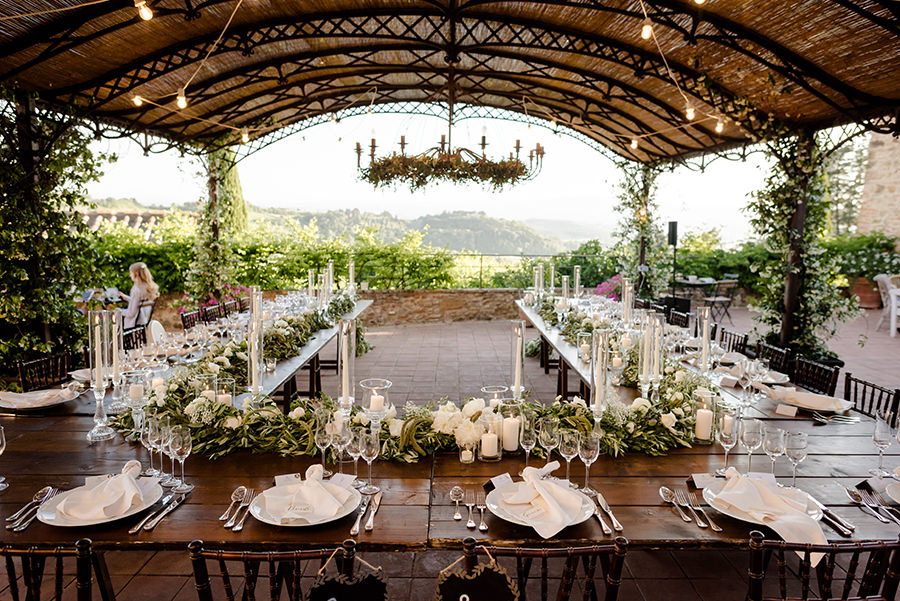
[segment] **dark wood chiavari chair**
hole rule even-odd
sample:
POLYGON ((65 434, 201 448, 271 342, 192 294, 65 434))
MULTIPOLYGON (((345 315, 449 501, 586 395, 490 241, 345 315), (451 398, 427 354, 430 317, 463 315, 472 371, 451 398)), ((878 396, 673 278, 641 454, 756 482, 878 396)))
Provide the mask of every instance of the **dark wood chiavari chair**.
POLYGON ((50 599, 62 601, 64 586, 70 581, 64 570, 64 558, 74 558, 76 566, 75 597, 78 601, 92 601, 92 578, 95 571, 102 599, 112 601, 115 597, 102 555, 93 552, 90 539, 81 539, 75 543, 74 547, 16 547, 10 544, 0 548, 0 555, 5 558, 8 581, 10 588, 7 593, 14 601, 22 598, 19 593, 24 590, 24 600, 50 599), (52 597, 41 593, 47 559, 55 559, 52 597), (21 575, 16 572, 15 558, 19 559, 21 575))
MULTIPOLYGON (((717 340, 718 324, 714 323, 710 323, 710 332, 709 336, 711 341, 717 340)), ((699 320, 695 319, 694 322, 694 337, 701 337, 702 333, 700 330, 700 325, 699 320)))
POLYGON ((666 315, 668 310, 666 306, 661 304, 651 302, 649 305, 650 309, 655 312, 666 315))
POLYGON ((855 410, 873 418, 877 412, 884 411, 889 412, 896 417, 900 408, 900 389, 891 390, 862 379, 854 377, 849 371, 845 375, 844 399, 853 403, 855 410))
POLYGON ((240 312, 245 312, 249 310, 250 306, 250 301, 248 297, 241 297, 238 302, 239 302, 239 308, 240 312))
POLYGON ((123 347, 125 351, 129 350, 138 349, 145 345, 147 341, 146 325, 142 325, 123 331, 123 347))
POLYGON ((477 565, 477 552, 496 558, 515 558, 517 585, 521 595, 525 590, 529 580, 536 576, 540 578, 540 601, 552 600, 565 601, 578 592, 572 589, 580 588, 581 599, 603 599, 607 601, 615 601, 618 597, 628 541, 619 535, 612 544, 598 546, 565 548, 476 547, 476 539, 469 537, 463 540, 463 551, 467 573, 471 573, 477 565), (548 560, 559 558, 566 560, 562 571, 548 569, 548 560), (598 562, 601 569, 600 577, 605 583, 605 591, 601 598, 596 583, 598 562), (551 579, 559 578, 556 592, 551 595, 549 590, 551 579), (532 574, 532 566, 536 558, 540 564, 539 574, 532 574), (582 575, 578 577, 579 563, 582 568, 582 575))
POLYGON ((32 360, 18 362, 18 370, 20 383, 23 392, 55 386, 65 382, 69 379, 68 373, 70 369, 71 359, 68 352, 49 355, 32 360))
POLYGON ((835 394, 840 369, 836 366, 830 366, 814 361, 802 357, 798 357, 795 363, 793 377, 793 381, 796 385, 804 388, 812 392, 832 396, 835 394))
POLYGON ((194 327, 199 323, 201 316, 200 310, 193 311, 181 313, 181 320, 183 328, 186 331, 194 327))
POLYGON ((746 354, 748 335, 728 330, 723 327, 721 330, 721 338, 720 343, 726 352, 737 352, 742 354, 746 354))
POLYGON ((214 305, 204 306, 200 308, 201 320, 207 323, 214 322, 220 318, 223 317, 221 304, 216 304, 214 305))
POLYGON ((681 312, 673 309, 669 315, 669 323, 674 326, 685 328, 688 328, 690 323, 690 314, 681 312))
POLYGON ((301 586, 301 578, 304 574, 304 570, 310 562, 318 562, 314 569, 320 569, 333 556, 341 573, 349 578, 353 575, 356 541, 349 539, 339 548, 281 552, 246 552, 203 549, 203 541, 195 540, 188 547, 199 601, 214 601, 210 578, 206 560, 215 561, 218 565, 226 601, 256 599, 256 588, 260 577, 268 580, 269 597, 271 601, 280 601, 284 590, 288 601, 299 601, 307 598, 301 586), (241 565, 242 569, 237 578, 244 578, 241 590, 236 595, 232 583, 232 576, 229 572, 229 563, 241 565), (261 573, 261 564, 266 564, 268 568, 266 576, 261 573))
POLYGON ((224 316, 228 316, 229 314, 236 313, 240 311, 240 306, 237 300, 226 301, 223 305, 224 316))
POLYGON ((634 308, 639 309, 645 310, 650 308, 650 304, 649 301, 637 298, 634 301, 634 308))
POLYGON ((768 360, 769 364, 769 369, 790 375, 791 368, 790 363, 790 348, 782 348, 759 341, 758 340, 756 348, 756 357, 768 360))
POLYGON ((812 601, 838 599, 849 601, 891 601, 895 598, 900 578, 900 541, 853 542, 821 545, 813 545, 772 540, 764 540, 764 535, 758 531, 751 532, 748 601, 799 599, 812 601), (776 560, 779 596, 768 597, 763 594, 767 568, 773 556, 776 560), (817 566, 812 567, 811 553, 824 553, 817 566), (790 564, 800 562, 795 576, 790 564), (814 585, 818 594, 813 592, 814 585))

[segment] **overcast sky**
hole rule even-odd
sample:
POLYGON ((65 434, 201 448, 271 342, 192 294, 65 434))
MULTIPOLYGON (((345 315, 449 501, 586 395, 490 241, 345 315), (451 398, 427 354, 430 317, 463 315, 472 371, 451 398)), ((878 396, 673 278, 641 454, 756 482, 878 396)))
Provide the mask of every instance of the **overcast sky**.
MULTIPOLYGON (((365 115, 315 127, 278 141, 238 163, 245 199, 253 205, 287 207, 310 211, 352 208, 376 212, 387 211, 405 219, 451 210, 482 211, 497 218, 571 220, 594 225, 617 221, 614 209, 618 171, 609 159, 579 141, 543 128, 504 121, 472 119, 459 122, 453 129, 454 144, 476 149, 483 131, 487 137, 489 156, 507 156, 518 138, 526 150, 539 142, 547 149, 542 173, 533 180, 495 194, 478 186, 433 185, 414 194, 404 189, 375 189, 357 180, 355 142, 367 145, 374 134, 381 155, 398 148, 400 134, 406 135, 408 154, 437 145, 447 125, 434 117, 388 115, 365 115)), ((680 232, 719 227, 726 242, 736 242, 752 235, 742 209, 747 203, 748 193, 761 187, 764 175, 762 155, 756 154, 746 162, 717 160, 703 174, 683 168, 661 176, 658 197, 661 221, 677 220, 680 232)), ((119 161, 106 166, 102 180, 89 186, 89 194, 96 198, 112 197, 133 198, 143 203, 170 204, 196 200, 204 195, 203 181, 196 176, 200 165, 174 151, 145 157, 137 145, 127 140, 94 142, 95 149, 116 152, 119 161)))

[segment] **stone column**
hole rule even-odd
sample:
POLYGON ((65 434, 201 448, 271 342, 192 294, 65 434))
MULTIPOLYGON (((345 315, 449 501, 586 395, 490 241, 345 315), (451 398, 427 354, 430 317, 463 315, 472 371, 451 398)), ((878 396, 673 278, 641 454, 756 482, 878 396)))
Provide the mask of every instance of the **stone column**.
MULTIPOLYGON (((872 134, 870 139, 866 172, 861 205, 858 217, 857 228, 859 233, 869 233, 875 231, 900 238, 900 140, 887 134, 872 134)), ((900 251, 900 242, 897 249, 900 251)))

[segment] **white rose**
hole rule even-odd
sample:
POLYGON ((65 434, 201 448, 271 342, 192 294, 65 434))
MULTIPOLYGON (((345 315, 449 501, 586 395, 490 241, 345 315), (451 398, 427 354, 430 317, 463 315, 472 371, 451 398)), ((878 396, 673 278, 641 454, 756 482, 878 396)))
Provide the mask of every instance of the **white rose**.
POLYGON ((388 423, 390 435, 394 437, 399 437, 401 434, 403 425, 403 421, 396 419, 390 419, 388 423))
POLYGON ((439 411, 452 413, 458 411, 457 406, 453 402, 449 401, 443 405, 439 409, 439 411))
POLYGON ((651 404, 645 399, 639 397, 634 400, 631 405, 631 409, 637 411, 644 411, 650 408, 651 404))
POLYGON ((242 352, 237 352, 236 354, 237 358, 238 358, 243 361, 247 361, 248 357, 246 353, 242 352))
POLYGON ((249 397, 245 397, 242 403, 242 410, 247 411, 251 410, 252 406, 252 401, 251 397, 247 396, 249 397))
POLYGON ((223 353, 224 357, 231 357, 233 353, 231 346, 229 345, 224 349, 223 353))
POLYGON ((582 407, 586 407, 586 403, 585 400, 577 396, 575 396, 571 402, 570 404, 575 405, 577 405, 582 407))
POLYGON ((684 416, 684 412, 683 411, 680 407, 675 407, 672 412, 679 418, 684 416))
POLYGON ((384 418, 385 421, 389 421, 395 418, 396 418, 397 412, 395 407, 391 406, 386 412, 384 418))
POLYGON ((672 395, 675 400, 680 402, 684 400, 684 396, 682 392, 676 392, 672 395))
POLYGON ((159 407, 163 407, 165 403, 165 399, 162 397, 158 397, 156 401, 156 405, 159 407))
POLYGON ((673 427, 677 421, 677 419, 673 413, 669 412, 660 416, 660 422, 669 430, 675 432, 673 427))
POLYGON ((683 381, 686 376, 686 372, 684 370, 680 370, 676 372, 675 371, 675 375, 674 379, 676 383, 679 383, 684 382, 683 381))
POLYGON ((233 429, 240 427, 241 423, 240 418, 234 416, 230 416, 225 420, 224 425, 226 428, 233 429))
POLYGON ((665 373, 669 374, 673 372, 674 370, 675 369, 671 366, 667 366, 665 369, 665 373))
POLYGON ((633 433, 634 429, 634 424, 633 422, 629 422, 626 424, 626 428, 629 433, 633 433))
POLYGON ((462 413, 466 418, 470 418, 476 414, 483 411, 485 406, 485 402, 484 399, 472 399, 463 406, 462 413))
POLYGON ((364 426, 368 425, 370 420, 369 419, 363 412, 359 412, 355 417, 355 420, 360 424, 364 426))
POLYGON ((301 406, 296 407, 288 413, 288 417, 292 419, 299 419, 303 417, 305 413, 305 409, 301 406))
POLYGON ((211 373, 214 374, 218 374, 220 370, 220 366, 216 364, 211 362, 207 363, 206 370, 211 373))
POLYGON ((445 425, 449 419, 450 414, 444 411, 437 411, 433 413, 432 429, 439 432, 445 425))

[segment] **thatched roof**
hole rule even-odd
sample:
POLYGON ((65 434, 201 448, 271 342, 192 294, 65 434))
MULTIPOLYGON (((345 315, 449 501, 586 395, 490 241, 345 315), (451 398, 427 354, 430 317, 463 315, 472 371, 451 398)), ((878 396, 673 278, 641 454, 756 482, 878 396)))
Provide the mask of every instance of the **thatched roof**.
MULTIPOLYGON (((500 108, 559 121, 626 156, 640 160, 684 156, 743 143, 748 132, 732 122, 717 134, 714 120, 703 120, 683 129, 685 102, 651 40, 640 39, 643 17, 639 0, 244 0, 217 48, 211 48, 235 8, 236 0, 149 0, 155 18, 142 22, 131 0, 111 0, 57 14, 0 22, 0 82, 39 93, 42 103, 75 106, 95 119, 182 142, 204 145, 239 141, 240 135, 215 123, 240 127, 280 127, 352 106, 402 102, 449 102, 500 108), (186 89, 189 106, 184 112, 175 111, 175 96, 210 50, 210 58, 186 89), (651 132, 637 150, 629 148, 630 138, 651 132), (164 106, 133 105, 135 94, 164 106)), ((724 110, 720 99, 747 97, 756 108, 794 126, 818 128, 896 112, 900 106, 900 3, 892 0, 708 0, 701 7, 689 0, 644 0, 660 45, 682 91, 701 114, 717 116, 724 110), (700 81, 705 76, 723 95, 714 97, 700 81)), ((0 16, 77 4, 84 0, 0 0, 0 16)))

